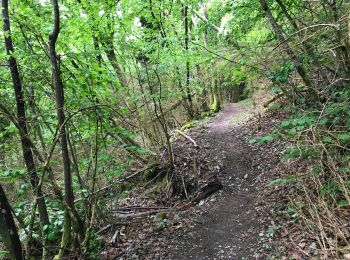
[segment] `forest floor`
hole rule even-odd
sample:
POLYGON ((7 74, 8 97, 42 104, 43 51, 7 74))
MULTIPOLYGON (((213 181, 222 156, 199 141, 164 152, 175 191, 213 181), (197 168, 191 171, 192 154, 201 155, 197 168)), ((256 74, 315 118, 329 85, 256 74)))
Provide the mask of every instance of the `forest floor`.
POLYGON ((207 126, 206 130, 201 137, 201 142, 206 143, 208 155, 222 161, 222 168, 219 173, 218 176, 224 186, 219 197, 212 198, 202 204, 206 203, 207 210, 195 218, 196 225, 191 229, 187 230, 186 234, 175 241, 174 251, 170 254, 169 259, 246 259, 252 258, 259 241, 259 233, 263 232, 264 226, 264 220, 256 210, 259 194, 256 180, 259 175, 259 171, 254 162, 255 155, 253 150, 242 140, 242 136, 245 132, 244 125, 239 124, 248 117, 247 106, 236 104, 227 104, 219 115, 207 126))
POLYGON ((176 163, 177 175, 184 174, 183 179, 187 180, 192 176, 185 176, 190 172, 194 172, 193 168, 199 168, 198 178, 199 187, 209 183, 211 179, 219 180, 223 186, 221 190, 195 204, 191 202, 196 193, 188 189, 187 200, 184 196, 170 199, 161 192, 156 191, 151 194, 148 187, 143 193, 139 188, 136 193, 131 193, 125 200, 124 205, 129 210, 131 205, 141 205, 140 209, 164 207, 164 215, 159 214, 159 209, 152 214, 136 213, 125 226, 117 227, 109 231, 105 238, 106 246, 102 253, 103 259, 214 259, 267 259, 271 256, 283 256, 279 243, 274 245, 275 236, 278 232, 279 226, 275 223, 271 214, 275 202, 279 195, 280 190, 275 190, 265 186, 273 177, 271 173, 278 169, 284 145, 280 143, 272 143, 261 145, 256 145, 247 143, 251 138, 269 133, 281 116, 271 113, 261 119, 257 114, 261 112, 261 108, 254 108, 250 101, 240 103, 226 104, 218 115, 208 121, 203 122, 185 132, 199 145, 196 149, 186 138, 180 137, 174 141, 174 152, 177 159, 176 163))

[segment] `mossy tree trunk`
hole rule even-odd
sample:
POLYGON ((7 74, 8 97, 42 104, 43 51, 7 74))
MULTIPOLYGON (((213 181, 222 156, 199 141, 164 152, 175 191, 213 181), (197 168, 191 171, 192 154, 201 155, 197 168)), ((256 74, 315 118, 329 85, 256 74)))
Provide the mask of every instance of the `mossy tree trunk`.
POLYGON ((212 94, 213 100, 211 106, 211 110, 216 113, 220 110, 221 106, 220 98, 219 94, 219 90, 218 83, 219 85, 217 78, 216 80, 215 78, 214 83, 212 90, 213 93, 212 94))

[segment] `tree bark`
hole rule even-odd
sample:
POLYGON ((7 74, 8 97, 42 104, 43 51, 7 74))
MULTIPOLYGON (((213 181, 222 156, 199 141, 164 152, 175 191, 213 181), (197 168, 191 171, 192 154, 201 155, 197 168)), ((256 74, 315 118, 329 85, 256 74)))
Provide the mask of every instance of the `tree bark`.
MULTIPOLYGON (((298 33, 299 36, 303 46, 306 52, 311 58, 316 67, 320 73, 322 77, 325 82, 325 84, 329 84, 329 80, 324 70, 321 65, 321 64, 314 51, 313 52, 313 48, 307 41, 303 41, 301 33, 298 33)), ((276 0, 282 11, 285 16, 295 30, 295 31, 299 31, 299 27, 292 17, 289 13, 285 5, 284 6, 283 0, 276 0)))
POLYGON ((35 95, 34 88, 31 84, 29 87, 29 93, 28 104, 31 110, 32 115, 35 119, 34 128, 38 137, 40 141, 41 147, 43 151, 44 154, 46 154, 46 147, 40 124, 39 125, 39 121, 37 121, 38 116, 38 112, 36 108, 35 101, 35 95))
POLYGON ((278 39, 284 47, 286 51, 293 63, 298 73, 302 79, 305 85, 309 88, 313 87, 312 86, 310 81, 303 66, 302 66, 300 61, 287 42, 280 27, 277 23, 277 22, 273 16, 271 11, 266 1, 267 0, 259 0, 261 6, 264 12, 272 27, 274 32, 278 39))
MULTIPOLYGON (((343 36, 341 31, 338 27, 338 29, 336 29, 336 41, 338 42, 339 48, 337 48, 338 55, 340 56, 343 61, 344 65, 344 70, 347 75, 347 77, 350 77, 350 47, 347 43, 346 40, 344 44, 342 37, 343 36)), ((327 2, 329 4, 332 11, 333 17, 333 23, 335 24, 339 23, 339 11, 338 7, 337 2, 338 1, 335 0, 327 2)))
POLYGON ((128 84, 123 72, 120 66, 119 65, 115 52, 113 44, 107 44, 107 48, 106 53, 107 57, 115 71, 117 77, 121 86, 125 89, 127 90, 128 84))
POLYGON ((107 35, 101 40, 101 44, 104 45, 106 55, 110 63, 114 69, 117 77, 122 88, 126 90, 128 89, 128 83, 122 69, 119 64, 116 53, 115 52, 113 40, 114 36, 114 30, 111 29, 113 25, 109 22, 107 26, 111 31, 111 33, 107 35))
MULTIPOLYGON (((20 260, 24 259, 23 257, 22 246, 20 241, 15 223, 13 217, 11 213, 11 208, 9 204, 6 195, 0 183, 0 235, 11 258, 11 259, 20 260)), ((3 2, 5 1, 7 0, 3 0, 3 2)))
POLYGON ((49 225, 49 219, 46 206, 44 197, 42 191, 40 187, 38 187, 39 181, 34 160, 33 154, 29 140, 28 136, 29 136, 27 127, 26 122, 27 122, 25 108, 25 103, 23 93, 22 85, 18 68, 16 59, 13 55, 14 49, 12 40, 11 35, 11 31, 9 14, 8 7, 8 0, 3 0, 2 3, 3 27, 5 34, 5 44, 7 55, 9 56, 8 63, 11 75, 14 90, 15 94, 17 113, 17 119, 20 135, 23 155, 26 167, 28 172, 29 178, 30 183, 34 191, 38 205, 39 215, 42 225, 49 225))
POLYGON ((61 74, 58 66, 58 62, 56 52, 56 44, 60 30, 60 25, 59 6, 57 0, 52 0, 54 20, 54 26, 52 31, 49 36, 49 53, 51 64, 51 68, 55 93, 56 109, 58 124, 60 131, 60 140, 62 159, 63 163, 65 194, 66 209, 64 221, 64 229, 62 237, 61 248, 59 254, 55 257, 60 259, 64 255, 67 248, 72 242, 77 246, 78 235, 77 232, 79 232, 81 237, 83 237, 84 229, 83 223, 80 219, 74 207, 74 195, 73 191, 70 161, 69 154, 65 121, 64 104, 64 92, 61 79, 61 74), (72 237, 71 230, 76 239, 72 241, 72 237))
POLYGON ((63 89, 61 83, 60 73, 57 60, 55 47, 58 36, 59 30, 59 11, 58 4, 57 0, 53 0, 54 16, 54 28, 53 32, 49 35, 49 50, 53 80, 53 83, 55 91, 56 108, 58 123, 60 131, 60 138, 62 157, 64 168, 65 192, 65 198, 68 205, 71 206, 73 205, 74 197, 73 193, 71 176, 69 155, 68 150, 67 140, 66 127, 61 127, 65 123, 64 104, 64 96, 63 89))
POLYGON ((190 62, 188 57, 189 51, 189 33, 188 14, 188 8, 187 1, 184 5, 183 9, 184 13, 184 18, 185 38, 185 50, 187 55, 186 60, 186 83, 185 88, 187 100, 188 101, 189 113, 190 118, 193 119, 195 115, 194 114, 192 98, 189 84, 190 76, 190 62))

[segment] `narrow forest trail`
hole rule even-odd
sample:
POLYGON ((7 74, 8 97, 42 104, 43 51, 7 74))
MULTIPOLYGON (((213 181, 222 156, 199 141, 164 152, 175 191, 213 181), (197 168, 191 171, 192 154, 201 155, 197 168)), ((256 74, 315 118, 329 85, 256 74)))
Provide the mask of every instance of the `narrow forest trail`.
POLYGON ((224 108, 214 120, 208 124, 206 129, 201 136, 201 142, 207 146, 206 153, 218 160, 222 160, 222 167, 218 175, 224 186, 219 197, 208 200, 207 208, 194 221, 196 224, 191 228, 181 237, 177 238, 175 248, 168 259, 252 259, 254 251, 258 243, 260 230, 262 229, 262 221, 255 210, 258 194, 255 180, 259 173, 256 163, 254 163, 255 153, 249 146, 243 137, 246 130, 244 124, 237 123, 247 119, 249 113, 246 105, 236 104, 227 104, 224 108))

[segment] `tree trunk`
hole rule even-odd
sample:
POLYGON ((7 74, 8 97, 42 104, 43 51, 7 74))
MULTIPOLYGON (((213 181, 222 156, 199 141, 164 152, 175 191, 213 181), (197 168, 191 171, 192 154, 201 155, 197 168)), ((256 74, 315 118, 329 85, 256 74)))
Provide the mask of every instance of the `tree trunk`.
POLYGON ((27 122, 25 110, 25 103, 23 95, 22 85, 16 60, 13 55, 14 49, 11 34, 10 21, 8 7, 8 0, 3 0, 2 3, 3 25, 3 29, 5 33, 5 44, 7 55, 9 56, 8 63, 12 79, 13 86, 15 94, 16 103, 17 111, 17 119, 21 141, 23 155, 26 167, 28 172, 30 183, 34 191, 38 205, 39 214, 42 225, 49 225, 49 219, 46 206, 44 197, 40 187, 38 187, 39 181, 34 161, 33 153, 31 147, 28 136, 29 136, 27 127, 26 122, 27 122))
POLYGON ((60 251, 56 258, 61 259, 65 253, 68 246, 72 244, 78 245, 79 235, 82 239, 84 231, 84 226, 77 213, 74 206, 74 196, 73 192, 71 171, 66 129, 65 123, 64 102, 64 90, 63 90, 60 72, 58 67, 58 63, 56 53, 56 43, 60 29, 60 22, 58 0, 52 0, 54 19, 54 26, 53 30, 49 36, 49 53, 55 93, 56 109, 59 129, 62 158, 64 170, 65 201, 66 205, 66 209, 64 221, 64 230, 63 232, 60 251))
MULTIPOLYGON (((11 258, 17 260, 22 260, 23 258, 22 246, 18 235, 15 223, 13 217, 11 213, 11 208, 9 204, 6 195, 0 183, 0 235, 5 246, 11 258)), ((3 0, 3 2, 5 1, 7 0, 3 0)))
POLYGON ((293 51, 287 42, 280 27, 279 26, 276 21, 272 14, 270 9, 266 1, 267 0, 259 0, 259 1, 264 12, 272 27, 274 32, 278 39, 284 47, 286 51, 293 63, 296 69, 303 81, 306 86, 311 89, 312 86, 304 68, 298 58, 293 51))
POLYGON ((120 84, 126 91, 128 87, 128 84, 123 72, 120 66, 119 65, 116 54, 114 49, 113 44, 107 44, 107 48, 106 53, 107 57, 111 64, 114 69, 120 84))
POLYGON ((209 111, 208 100, 208 93, 207 88, 206 81, 203 76, 202 69, 201 71, 200 65, 197 64, 196 67, 197 71, 197 75, 202 89, 200 96, 201 96, 200 104, 200 108, 202 112, 206 112, 209 111))
POLYGON ((186 60, 186 84, 185 88, 186 94, 189 110, 188 112, 189 112, 190 119, 193 119, 195 115, 194 114, 192 98, 189 84, 190 76, 190 62, 188 57, 189 55, 189 33, 188 14, 188 7, 187 3, 185 3, 183 8, 184 12, 184 18, 185 38, 185 50, 187 55, 186 60))
POLYGON ((34 123, 34 127, 37 135, 39 139, 42 149, 44 154, 46 154, 46 147, 43 135, 41 129, 41 125, 40 127, 39 121, 37 121, 38 116, 38 112, 36 108, 35 101, 35 97, 34 88, 31 84, 29 87, 29 93, 28 104, 31 110, 32 116, 34 116, 36 122, 34 123))
POLYGON ((85 189, 85 186, 80 174, 77 157, 76 151, 71 141, 70 134, 70 132, 68 132, 67 135, 67 141, 70 149, 72 160, 73 168, 75 172, 79 185, 81 189, 81 190, 85 189))
MULTIPOLYGON (((319 60, 313 50, 313 48, 308 42, 303 39, 301 33, 298 33, 299 36, 302 44, 306 52, 311 58, 317 69, 320 73, 323 79, 327 85, 329 84, 329 80, 324 70, 321 65, 319 60)), ((299 27, 298 26, 289 13, 287 9, 282 0, 276 0, 282 11, 285 16, 295 30, 295 31, 299 31, 299 27)))
MULTIPOLYGON (((343 36, 341 31, 338 27, 336 30, 336 41, 338 42, 339 48, 337 48, 338 55, 341 57, 340 60, 343 60, 344 66, 344 70, 347 75, 347 77, 350 77, 350 50, 347 48, 350 47, 347 43, 348 42, 343 43, 342 36, 343 36)), ((339 12, 336 0, 334 0, 328 2, 332 11, 333 17, 333 21, 331 21, 335 24, 339 24, 339 16, 338 12, 339 12)))

